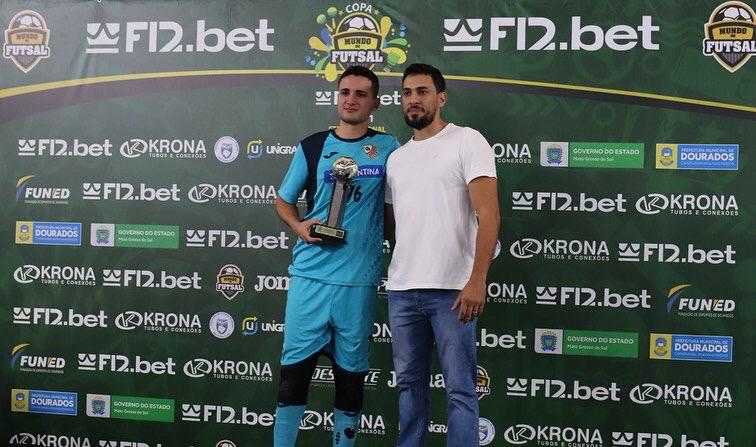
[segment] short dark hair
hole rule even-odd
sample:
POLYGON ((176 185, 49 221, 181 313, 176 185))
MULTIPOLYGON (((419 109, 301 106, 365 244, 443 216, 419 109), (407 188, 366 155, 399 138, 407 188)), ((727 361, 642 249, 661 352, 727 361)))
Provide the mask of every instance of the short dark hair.
POLYGON ((338 80, 339 86, 342 79, 348 76, 358 76, 367 78, 371 81, 371 85, 373 92, 376 97, 378 96, 379 88, 379 82, 378 78, 373 71, 363 66, 357 65, 353 65, 345 70, 340 76, 338 80))
POLYGON ((446 87, 446 83, 444 78, 440 71, 435 67, 431 65, 422 63, 413 63, 405 69, 402 79, 402 85, 407 76, 418 75, 430 75, 438 93, 445 92, 446 87))

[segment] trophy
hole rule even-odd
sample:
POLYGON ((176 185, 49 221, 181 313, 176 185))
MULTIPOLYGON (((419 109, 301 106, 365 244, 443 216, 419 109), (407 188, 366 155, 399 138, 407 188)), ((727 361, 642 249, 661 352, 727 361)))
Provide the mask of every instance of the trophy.
POLYGON ((342 219, 352 180, 358 173, 358 166, 354 159, 350 157, 340 157, 333 164, 332 174, 333 176, 333 189, 332 196, 328 211, 328 215, 326 224, 313 224, 310 229, 310 236, 319 238, 328 243, 340 243, 342 244, 346 242, 346 230, 341 228, 342 219))

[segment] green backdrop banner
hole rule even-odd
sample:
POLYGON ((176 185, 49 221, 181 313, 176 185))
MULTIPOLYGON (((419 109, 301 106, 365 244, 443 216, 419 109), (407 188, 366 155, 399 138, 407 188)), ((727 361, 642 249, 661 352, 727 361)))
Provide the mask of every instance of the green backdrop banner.
MULTIPOLYGON (((402 121, 399 78, 409 62, 436 64, 448 78, 447 121, 479 129, 493 147, 497 163, 502 223, 497 251, 488 280, 488 305, 478 324, 478 394, 480 405, 480 445, 587 447, 748 447, 756 442, 753 375, 756 308, 753 141, 756 136, 756 79, 754 62, 756 18, 751 4, 735 1, 527 1, 468 2, 198 1, 7 1, 0 2, 0 25, 4 30, 0 76, 0 170, 3 180, 0 326, 7 356, 0 373, 3 395, 0 442, 25 446, 254 446, 271 444, 290 255, 296 236, 278 220, 273 207, 278 186, 301 138, 336 124, 337 75, 351 64, 369 65, 381 76, 381 105, 370 124, 405 141, 411 134, 402 121)), ((391 446, 399 429, 385 286, 380 288, 359 445, 391 446)), ((326 358, 317 368, 299 438, 302 445, 330 443, 334 376, 326 358)), ((446 444, 445 383, 434 359, 428 446, 446 444)), ((387 266, 392 247, 383 247, 387 266)))

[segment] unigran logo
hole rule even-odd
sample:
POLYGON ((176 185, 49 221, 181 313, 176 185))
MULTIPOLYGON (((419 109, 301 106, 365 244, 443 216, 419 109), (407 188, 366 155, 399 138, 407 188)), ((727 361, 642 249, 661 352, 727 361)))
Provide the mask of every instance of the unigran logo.
POLYGON ((317 34, 309 37, 308 42, 311 51, 305 57, 306 63, 315 70, 317 74, 329 81, 336 81, 339 72, 353 65, 362 65, 372 69, 390 71, 406 62, 409 43, 407 39, 407 26, 402 23, 396 24, 385 12, 370 4, 353 2, 340 9, 333 6, 327 8, 325 12, 317 15, 315 21, 321 27, 317 34))

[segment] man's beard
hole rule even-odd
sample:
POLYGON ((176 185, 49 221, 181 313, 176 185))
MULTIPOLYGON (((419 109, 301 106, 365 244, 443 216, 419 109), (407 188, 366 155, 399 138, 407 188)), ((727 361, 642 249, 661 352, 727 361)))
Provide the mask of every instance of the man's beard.
POLYGON ((434 120, 435 116, 435 112, 429 112, 424 115, 420 115, 414 119, 410 117, 411 112, 409 112, 404 114, 405 123, 410 127, 419 130, 423 129, 429 125, 434 120))

